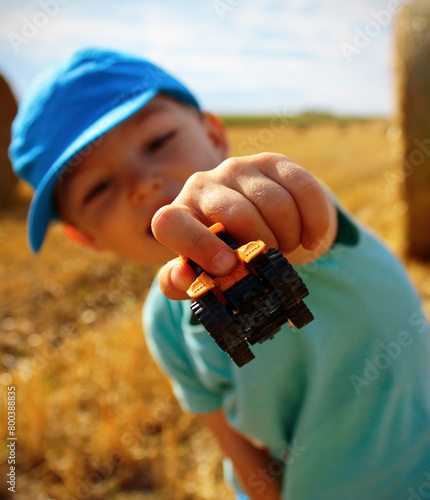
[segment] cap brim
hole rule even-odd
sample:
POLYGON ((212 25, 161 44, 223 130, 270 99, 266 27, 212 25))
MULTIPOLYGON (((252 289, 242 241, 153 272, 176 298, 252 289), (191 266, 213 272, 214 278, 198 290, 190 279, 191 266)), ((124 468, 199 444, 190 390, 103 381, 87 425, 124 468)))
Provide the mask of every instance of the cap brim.
MULTIPOLYGON (((53 200, 53 190, 57 182, 61 182, 61 176, 68 163, 80 153, 84 148, 120 123, 128 118, 141 108, 156 95, 164 91, 162 89, 152 89, 122 104, 104 115, 95 122, 80 135, 73 142, 55 162, 42 179, 33 198, 29 211, 28 218, 28 237, 29 243, 33 252, 38 252, 43 242, 49 223, 53 220, 57 218, 53 200)), ((189 96, 183 95, 183 100, 192 103, 189 96)), ((167 90, 166 93, 173 94, 167 90)))

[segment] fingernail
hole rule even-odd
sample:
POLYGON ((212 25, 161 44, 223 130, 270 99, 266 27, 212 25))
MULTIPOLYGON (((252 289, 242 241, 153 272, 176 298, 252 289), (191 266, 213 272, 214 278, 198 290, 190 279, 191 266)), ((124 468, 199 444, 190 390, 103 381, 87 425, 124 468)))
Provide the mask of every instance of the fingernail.
POLYGON ((212 262, 213 267, 215 272, 224 273, 228 272, 235 266, 237 262, 237 258, 233 252, 227 250, 223 250, 217 254, 214 258, 212 262))

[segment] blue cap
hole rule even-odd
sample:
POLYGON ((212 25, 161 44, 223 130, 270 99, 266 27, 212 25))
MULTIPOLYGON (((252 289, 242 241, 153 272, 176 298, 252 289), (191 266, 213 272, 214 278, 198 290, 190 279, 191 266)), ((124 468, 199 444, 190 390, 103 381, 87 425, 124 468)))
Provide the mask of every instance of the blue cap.
POLYGON ((145 60, 115 52, 97 49, 87 49, 78 52, 68 60, 47 70, 34 83, 21 101, 18 112, 12 126, 12 139, 9 151, 15 173, 34 187, 34 193, 28 216, 28 240, 33 251, 37 252, 40 248, 51 220, 58 219, 53 200, 53 189, 67 166, 76 155, 92 142, 140 109, 157 94, 163 93, 198 108, 199 104, 191 93, 179 82, 160 68, 145 60))

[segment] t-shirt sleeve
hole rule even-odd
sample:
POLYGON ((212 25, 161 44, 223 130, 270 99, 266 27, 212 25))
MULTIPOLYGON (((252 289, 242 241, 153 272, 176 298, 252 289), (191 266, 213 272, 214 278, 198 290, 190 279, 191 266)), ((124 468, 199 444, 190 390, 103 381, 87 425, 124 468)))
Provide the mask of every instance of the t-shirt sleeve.
POLYGON ((221 408, 221 393, 216 390, 216 385, 211 387, 201 380, 191 354, 185 341, 182 329, 183 305, 176 301, 171 301, 163 296, 155 281, 146 300, 143 312, 143 327, 149 350, 162 371, 168 376, 171 381, 174 393, 183 408, 193 413, 206 413, 221 408))

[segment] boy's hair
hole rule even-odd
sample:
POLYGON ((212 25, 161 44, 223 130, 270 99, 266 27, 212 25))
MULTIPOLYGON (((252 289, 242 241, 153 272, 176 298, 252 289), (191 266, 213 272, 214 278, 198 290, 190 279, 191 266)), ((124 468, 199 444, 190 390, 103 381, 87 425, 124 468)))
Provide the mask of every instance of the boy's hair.
POLYGON ((157 94, 162 93, 200 109, 197 101, 187 88, 160 68, 145 60, 115 52, 98 49, 87 49, 78 52, 66 61, 49 69, 40 76, 29 89, 20 104, 18 113, 12 125, 12 138, 9 152, 15 172, 34 187, 34 193, 28 216, 28 237, 31 248, 36 253, 40 248, 50 221, 58 218, 53 198, 53 188, 67 168, 72 169, 89 152, 87 146, 140 109, 157 94))

